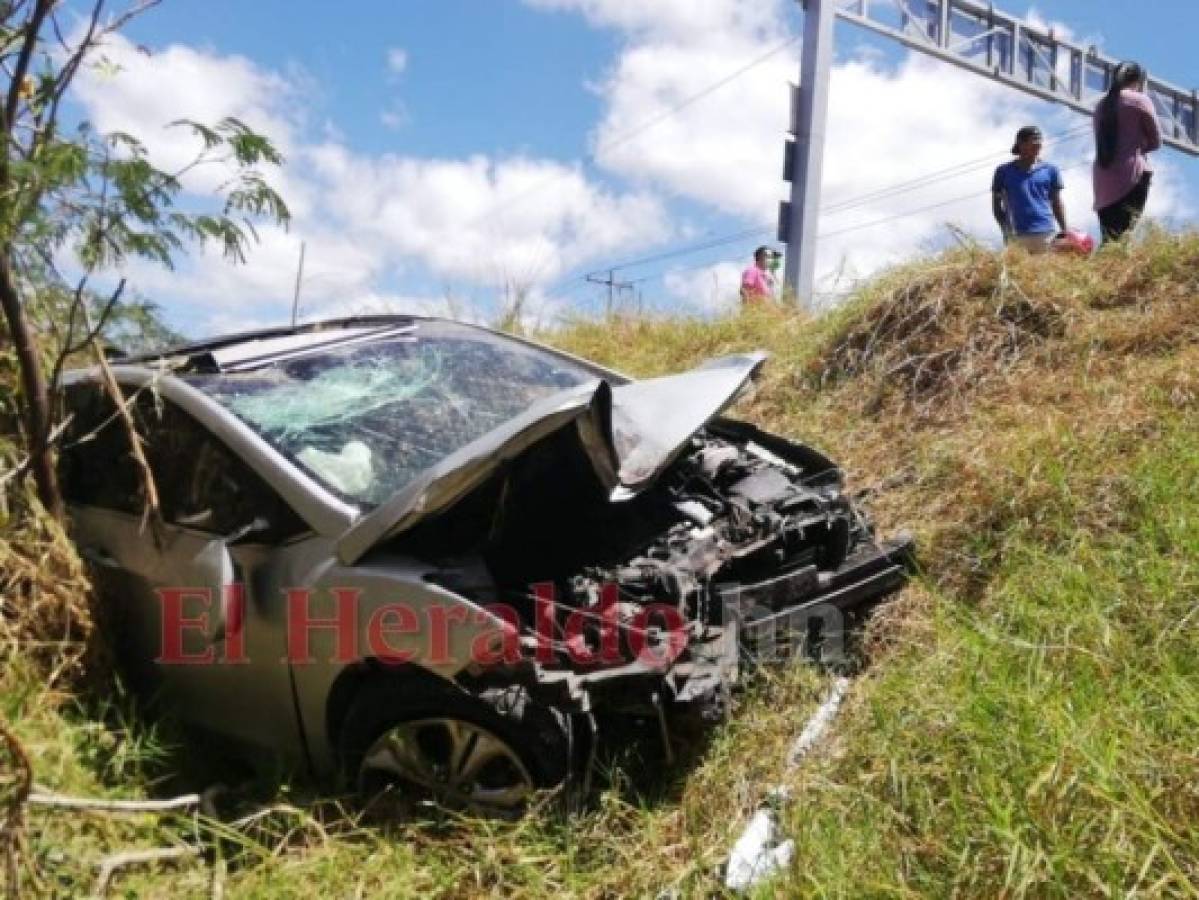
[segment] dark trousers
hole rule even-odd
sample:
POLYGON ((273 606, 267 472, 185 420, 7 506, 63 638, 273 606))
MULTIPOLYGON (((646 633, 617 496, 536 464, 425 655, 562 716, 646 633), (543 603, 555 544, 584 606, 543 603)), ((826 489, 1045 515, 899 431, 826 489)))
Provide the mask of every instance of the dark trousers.
POLYGON ((1152 176, 1152 172, 1145 172, 1138 183, 1127 195, 1117 202, 1098 210, 1098 215, 1102 237, 1105 242, 1118 240, 1133 226, 1143 213, 1147 200, 1152 176))

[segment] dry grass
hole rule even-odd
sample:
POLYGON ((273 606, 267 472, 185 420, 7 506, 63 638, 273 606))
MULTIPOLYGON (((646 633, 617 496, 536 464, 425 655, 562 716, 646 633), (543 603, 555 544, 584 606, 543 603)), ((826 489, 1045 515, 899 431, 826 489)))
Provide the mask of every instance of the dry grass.
POLYGON ((892 397, 914 417, 924 418, 966 405, 992 382, 1009 377, 1020 367, 1037 364, 1036 351, 1067 331, 1067 313, 1061 304, 1040 296, 1030 297, 1010 275, 1005 259, 975 251, 970 258, 954 258, 905 277, 832 340, 831 345, 816 361, 822 384, 834 386, 853 379, 855 391, 865 391, 864 412, 878 412, 892 397))
POLYGON ((63 674, 76 674, 93 634, 93 613, 91 585, 86 572, 72 545, 60 526, 43 513, 28 487, 26 491, 9 495, 10 520, 5 529, 5 540, 0 543, 0 661, 16 656, 36 663, 50 685, 56 685, 63 674))
POLYGON ((62 527, 45 514, 36 497, 30 479, 16 477, 18 468, 24 460, 17 407, 18 381, 15 352, 0 326, 0 535, 0 665, 18 657, 35 665, 53 687, 61 675, 81 675, 80 665, 94 635, 94 609, 91 583, 83 565, 62 527))
MULTIPOLYGON (((1199 893, 1198 816, 1199 681, 1185 623, 1196 621, 1199 494, 1199 236, 1156 233, 1139 246, 1110 248, 1093 259, 1001 257, 966 249, 888 273, 833 315, 813 319, 790 310, 757 310, 715 321, 631 318, 575 323, 541 338, 638 376, 674 371, 718 354, 765 348, 775 356, 756 392, 737 413, 822 448, 843 463, 885 530, 914 529, 927 575, 872 622, 866 642, 871 666, 857 683, 830 749, 794 780, 800 799, 787 825, 800 847, 800 863, 771 893, 837 896, 1171 894, 1199 893)), ((228 858, 227 892, 248 897, 377 894, 616 897, 676 890, 684 897, 719 894, 719 868, 732 836, 767 784, 780 776, 784 751, 823 688, 819 673, 799 668, 758 686, 694 767, 651 798, 614 787, 593 812, 569 823, 539 816, 514 825, 467 823, 412 826, 395 835, 363 828, 292 791, 278 794, 301 811, 271 816, 260 831, 214 839, 216 826, 201 823, 207 844, 228 858)), ((165 732, 146 726, 125 705, 80 705, 39 685, 46 661, 20 658, 1 677, 4 712, 53 786, 84 792, 142 794, 180 758, 165 732)), ((56 530, 33 518, 4 551, 0 579, 42 603, 19 639, 51 644, 80 630, 78 566, 56 530)), ((67 895, 90 883, 90 862, 112 849, 194 839, 192 820, 67 820, 38 814, 30 838, 51 884, 67 895)), ((147 895, 207 896, 213 857, 172 870, 131 872, 117 879, 120 890, 147 895)))

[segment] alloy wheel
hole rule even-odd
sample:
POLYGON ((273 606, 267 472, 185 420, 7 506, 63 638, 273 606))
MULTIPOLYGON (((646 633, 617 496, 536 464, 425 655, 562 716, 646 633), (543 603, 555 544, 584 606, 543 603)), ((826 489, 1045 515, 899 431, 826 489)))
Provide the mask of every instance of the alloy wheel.
POLYGON ((359 767, 359 789, 368 797, 390 789, 400 792, 405 800, 432 801, 449 808, 462 809, 493 816, 518 814, 536 790, 536 784, 524 763, 508 743, 484 727, 461 719, 438 717, 400 722, 382 733, 368 748, 359 767))

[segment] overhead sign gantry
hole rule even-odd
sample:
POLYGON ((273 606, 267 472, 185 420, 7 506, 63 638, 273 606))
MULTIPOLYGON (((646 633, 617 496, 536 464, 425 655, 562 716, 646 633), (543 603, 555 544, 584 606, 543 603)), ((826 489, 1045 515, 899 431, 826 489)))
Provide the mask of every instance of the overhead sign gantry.
MULTIPOLYGON (((791 199, 780 211, 779 239, 787 244, 786 282, 802 302, 810 302, 813 293, 818 213, 835 19, 840 18, 897 41, 909 47, 1011 87, 1089 115, 1110 84, 1118 59, 1059 36, 1052 29, 1042 30, 1017 17, 975 0, 798 0, 806 8, 800 83, 793 97, 791 130, 795 144, 787 148, 785 174, 792 184, 791 199)), ((1193 156, 1199 156, 1199 94, 1194 90, 1177 86, 1151 75, 1146 89, 1158 112, 1164 144, 1193 156)))

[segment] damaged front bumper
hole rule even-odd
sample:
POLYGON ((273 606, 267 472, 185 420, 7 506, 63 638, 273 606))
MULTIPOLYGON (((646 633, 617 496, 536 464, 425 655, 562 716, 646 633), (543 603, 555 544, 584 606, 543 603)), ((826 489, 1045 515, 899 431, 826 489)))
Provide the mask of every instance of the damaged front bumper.
POLYGON ((544 668, 530 661, 505 677, 525 685, 536 699, 564 712, 660 715, 665 707, 697 713, 703 720, 718 721, 727 711, 731 691, 743 670, 809 657, 831 666, 846 660, 848 636, 861 616, 904 587, 914 567, 914 540, 905 535, 859 548, 834 572, 817 572, 809 566, 756 583, 718 588, 720 613, 702 632, 691 637, 678 655, 665 665, 638 659, 619 665, 591 670, 544 668))
POLYGON ((914 566, 914 541, 910 536, 902 535, 894 539, 863 547, 848 557, 835 572, 818 574, 813 567, 753 585, 741 587, 732 608, 738 618, 741 652, 760 662, 770 662, 772 653, 789 657, 794 651, 821 645, 821 657, 827 660, 832 653, 829 643, 846 632, 850 615, 863 612, 902 588, 914 566), (780 594, 785 596, 794 582, 808 583, 812 578, 816 581, 816 590, 797 603, 780 607, 776 600, 780 594))

